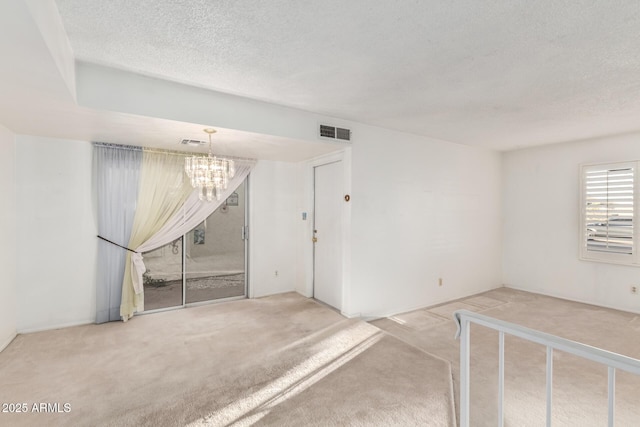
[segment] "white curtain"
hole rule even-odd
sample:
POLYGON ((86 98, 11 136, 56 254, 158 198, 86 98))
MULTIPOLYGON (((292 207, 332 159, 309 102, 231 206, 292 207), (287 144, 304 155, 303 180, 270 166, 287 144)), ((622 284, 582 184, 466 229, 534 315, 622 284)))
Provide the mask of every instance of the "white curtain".
MULTIPOLYGON (((178 211, 193 190, 184 171, 184 156, 174 152, 162 152, 147 150, 143 152, 137 207, 130 237, 127 246, 136 252, 150 238, 178 211)), ((129 252, 127 256, 124 275, 121 279, 122 295, 120 310, 121 317, 126 320, 132 316, 135 311, 142 311, 144 306, 143 293, 134 292, 131 279, 131 260, 133 253, 129 252)))
MULTIPOLYGON (((172 215, 162 221, 154 221, 160 228, 148 227, 147 231, 155 229, 143 242, 135 246, 136 254, 131 254, 129 258, 131 263, 127 268, 123 285, 123 299, 121 307, 121 315, 124 321, 133 316, 134 312, 144 310, 143 274, 146 270, 143 260, 142 253, 156 249, 180 237, 194 228, 211 214, 231 195, 246 178, 255 164, 256 160, 242 159, 234 159, 236 170, 235 176, 230 180, 227 190, 223 191, 219 201, 208 202, 199 200, 197 190, 190 189, 188 196, 178 208, 174 210, 172 215)), ((184 181, 189 185, 183 171, 183 157, 179 157, 181 172, 184 181)), ((147 215, 141 210, 141 221, 147 215)), ((132 243, 136 243, 132 232, 132 243)))
MULTIPOLYGON (((95 143, 94 147, 95 185, 97 197, 98 232, 100 236, 124 246, 128 244, 131 233, 138 195, 138 185, 142 156, 142 150, 138 147, 127 147, 95 143)), ((103 240, 98 240, 96 311, 96 323, 120 320, 120 310, 122 287, 122 280, 125 270, 126 250, 103 240)))

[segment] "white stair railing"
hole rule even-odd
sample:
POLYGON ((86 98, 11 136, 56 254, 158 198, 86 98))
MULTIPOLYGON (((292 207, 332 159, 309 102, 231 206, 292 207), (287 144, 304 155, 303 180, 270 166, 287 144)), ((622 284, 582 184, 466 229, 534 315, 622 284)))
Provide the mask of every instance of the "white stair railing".
POLYGON ((608 367, 608 427, 614 427, 615 387, 615 376, 617 368, 640 376, 640 360, 635 359, 622 355, 573 341, 466 310, 460 310, 453 313, 458 329, 455 337, 460 339, 460 427, 469 427, 470 358, 470 324, 474 323, 499 331, 498 409, 498 427, 504 427, 504 336, 507 334, 546 346, 546 426, 551 427, 552 401, 553 351, 557 350, 572 354, 608 367))

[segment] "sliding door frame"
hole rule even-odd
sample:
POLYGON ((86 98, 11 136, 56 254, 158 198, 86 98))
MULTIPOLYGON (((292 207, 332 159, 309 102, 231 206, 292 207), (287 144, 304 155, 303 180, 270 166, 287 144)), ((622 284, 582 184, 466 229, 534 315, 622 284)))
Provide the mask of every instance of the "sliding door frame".
POLYGON ((249 260, 248 255, 249 249, 248 245, 249 239, 247 238, 248 234, 246 230, 248 230, 249 210, 249 181, 248 176, 244 181, 245 188, 244 201, 245 205, 244 214, 244 231, 238 231, 242 233, 244 244, 244 295, 201 301, 190 303, 186 303, 186 270, 184 266, 186 265, 186 238, 183 238, 183 270, 182 274, 183 278, 183 306, 176 308, 189 307, 193 307, 215 303, 231 301, 245 299, 249 298, 248 289, 249 277, 248 262, 249 260))
POLYGON ((244 295, 189 303, 186 302, 186 274, 187 236, 190 231, 181 236, 182 242, 182 270, 181 274, 182 280, 182 304, 168 307, 159 308, 151 310, 145 310, 135 314, 140 315, 151 314, 160 312, 224 302, 245 299, 249 299, 249 226, 250 196, 249 198, 250 186, 249 181, 250 173, 245 179, 243 183, 245 187, 244 196, 244 223, 243 230, 238 231, 242 234, 244 245, 244 295))

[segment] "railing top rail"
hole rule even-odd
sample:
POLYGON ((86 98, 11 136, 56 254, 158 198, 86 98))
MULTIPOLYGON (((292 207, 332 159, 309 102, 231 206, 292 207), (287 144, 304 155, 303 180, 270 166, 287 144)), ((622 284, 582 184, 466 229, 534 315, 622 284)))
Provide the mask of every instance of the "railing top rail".
POLYGON ((605 350, 536 330, 466 310, 459 310, 454 313, 454 319, 457 325, 456 339, 460 336, 461 330, 461 324, 464 319, 474 323, 546 346, 578 356, 599 363, 635 374, 640 375, 640 360, 605 350))

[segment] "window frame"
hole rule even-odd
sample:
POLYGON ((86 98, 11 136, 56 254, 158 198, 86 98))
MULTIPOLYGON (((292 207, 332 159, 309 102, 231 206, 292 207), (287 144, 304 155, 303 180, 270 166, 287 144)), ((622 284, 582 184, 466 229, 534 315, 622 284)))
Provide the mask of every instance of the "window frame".
POLYGON ((580 165, 579 171, 580 175, 580 203, 579 238, 579 259, 585 261, 598 262, 640 267, 640 224, 637 223, 637 215, 640 204, 640 161, 622 161, 618 162, 590 163, 580 165), (586 229, 587 227, 586 219, 587 213, 586 198, 587 200, 586 176, 587 172, 599 168, 610 170, 615 169, 632 168, 633 172, 633 217, 632 250, 630 254, 588 250, 586 229))

